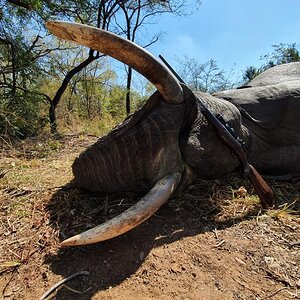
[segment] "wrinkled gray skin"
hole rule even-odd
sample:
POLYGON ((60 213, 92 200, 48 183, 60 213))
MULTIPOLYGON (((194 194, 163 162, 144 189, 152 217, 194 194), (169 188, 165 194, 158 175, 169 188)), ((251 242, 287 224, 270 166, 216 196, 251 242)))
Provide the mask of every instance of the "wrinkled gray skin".
POLYGON ((242 116, 242 124, 247 128, 248 132, 247 140, 249 145, 248 157, 250 162, 264 174, 277 175, 294 174, 300 172, 300 62, 297 62, 276 66, 267 70, 255 78, 244 88, 221 92, 214 95, 229 101, 239 108, 242 116))
MULTIPOLYGON (((239 161, 233 157, 230 149, 225 145, 212 127, 201 113, 198 101, 187 87, 183 86, 185 95, 184 102, 180 104, 167 104, 158 92, 154 93, 143 107, 106 136, 101 138, 93 145, 80 154, 73 164, 73 171, 77 184, 82 188, 93 191, 115 192, 130 191, 148 191, 156 182, 167 174, 175 172, 183 172, 181 188, 186 187, 196 177, 206 179, 218 178, 235 170, 239 165, 239 161)), ((194 92, 214 114, 221 114, 239 136, 244 139, 248 148, 248 159, 262 174, 277 175, 294 174, 300 172, 300 63, 292 63, 272 68, 259 75, 244 88, 221 92, 211 95, 199 92, 194 92)))

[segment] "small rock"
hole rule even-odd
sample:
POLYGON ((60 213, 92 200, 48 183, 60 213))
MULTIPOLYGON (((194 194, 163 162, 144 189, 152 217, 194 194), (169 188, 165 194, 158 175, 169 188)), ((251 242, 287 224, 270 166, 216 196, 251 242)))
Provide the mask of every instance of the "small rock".
POLYGON ((269 257, 265 256, 264 259, 265 263, 269 265, 273 263, 274 262, 274 258, 273 257, 269 257))

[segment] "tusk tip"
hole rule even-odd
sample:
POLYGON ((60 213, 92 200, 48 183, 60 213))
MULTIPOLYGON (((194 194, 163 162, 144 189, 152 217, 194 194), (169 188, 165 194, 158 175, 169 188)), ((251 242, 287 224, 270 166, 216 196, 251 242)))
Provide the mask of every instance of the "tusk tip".
POLYGON ((67 239, 62 242, 61 242, 60 246, 62 247, 77 246, 78 244, 78 236, 75 236, 71 237, 67 239))
POLYGON ((59 25, 60 22, 58 21, 47 21, 45 25, 48 30, 50 31, 54 30, 57 25, 59 25))
POLYGON ((62 25, 60 21, 47 21, 45 25, 49 32, 61 38, 61 34, 62 30, 63 30, 62 25))
POLYGON ((46 25, 46 27, 49 31, 51 33, 59 38, 67 40, 74 41, 75 39, 73 35, 74 26, 75 22, 72 26, 72 23, 67 22, 63 21, 47 21, 45 25, 46 25))

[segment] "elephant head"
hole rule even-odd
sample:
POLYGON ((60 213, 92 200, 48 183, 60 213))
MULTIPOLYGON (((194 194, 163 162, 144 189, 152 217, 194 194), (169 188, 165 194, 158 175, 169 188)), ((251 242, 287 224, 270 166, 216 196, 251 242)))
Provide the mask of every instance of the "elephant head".
MULTIPOLYGON (((133 228, 154 214, 156 210, 170 198, 176 189, 185 187, 197 176, 203 178, 211 178, 218 177, 233 170, 240 163, 232 157, 229 149, 224 145, 215 132, 207 122, 199 109, 196 96, 189 88, 179 82, 165 66, 146 50, 127 40, 106 31, 80 24, 57 21, 47 22, 48 29, 59 37, 88 47, 108 55, 130 66, 149 80, 157 89, 144 106, 106 136, 101 138, 86 150, 76 159, 73 165, 73 172, 75 180, 80 187, 93 191, 115 192, 126 191, 149 191, 143 198, 125 212, 107 222, 76 236, 70 238, 63 242, 63 246, 87 244, 102 241, 119 235, 133 228)), ((234 105, 206 94, 201 94, 202 100, 216 113, 222 112, 227 121, 241 136, 245 135, 245 131, 241 124, 239 112, 234 105)))

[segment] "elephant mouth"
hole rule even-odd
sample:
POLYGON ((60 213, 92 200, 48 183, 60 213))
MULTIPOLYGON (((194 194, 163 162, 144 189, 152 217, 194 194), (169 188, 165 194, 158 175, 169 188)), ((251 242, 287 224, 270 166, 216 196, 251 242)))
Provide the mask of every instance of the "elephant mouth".
MULTIPOLYGON (((167 144, 167 147, 158 147, 153 159, 157 166, 167 164, 168 166, 162 168, 158 167, 149 174, 156 172, 154 183, 151 179, 148 185, 152 187, 148 193, 134 205, 116 217, 104 223, 78 235, 72 237, 62 242, 61 246, 72 246, 89 244, 107 240, 122 234, 134 228, 150 217, 170 198, 181 182, 184 169, 179 148, 178 141, 179 132, 182 128, 182 124, 177 122, 183 122, 184 113, 182 110, 186 103, 184 88, 175 77, 164 65, 148 52, 144 49, 133 43, 109 32, 81 24, 58 21, 49 21, 46 25, 50 32, 59 37, 90 48, 112 57, 130 66, 149 80, 158 89, 160 100, 160 106, 165 113, 164 115, 158 112, 157 117, 165 127, 165 137, 172 136, 169 140, 165 139, 163 135, 160 136, 162 144, 167 144), (174 110, 167 108, 173 107, 177 113, 177 117, 174 118, 174 110), (173 164, 169 165, 172 160, 173 155, 175 158, 173 164)), ((137 124, 141 118, 138 113, 137 122, 135 123, 135 117, 131 122, 137 124)), ((76 174, 76 160, 73 166, 73 173, 76 174)), ((151 122, 156 128, 158 124, 154 122, 155 118, 151 122)), ((91 174, 91 179, 95 180, 95 174, 91 174)), ((104 190, 111 189, 104 184, 104 190)), ((93 164, 92 158, 89 164, 93 164)), ((123 143, 125 148, 127 143, 123 143)), ((133 185, 137 182, 133 180, 133 185)), ((88 170, 90 168, 83 166, 88 170)), ((103 181, 100 180, 103 187, 103 181)))

